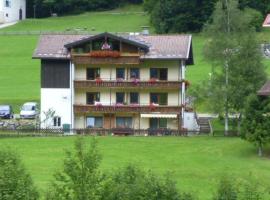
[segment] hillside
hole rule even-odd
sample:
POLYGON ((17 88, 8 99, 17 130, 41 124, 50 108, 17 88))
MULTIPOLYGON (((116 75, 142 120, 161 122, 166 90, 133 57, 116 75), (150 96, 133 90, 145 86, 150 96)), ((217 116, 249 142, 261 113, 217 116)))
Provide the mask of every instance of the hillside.
MULTIPOLYGON (((40 69, 39 61, 30 59, 36 46, 39 36, 40 31, 60 31, 71 30, 69 31, 84 30, 93 33, 108 31, 111 32, 140 32, 142 26, 150 26, 149 22, 149 17, 143 11, 141 6, 127 6, 122 8, 111 11, 86 13, 79 15, 60 17, 41 19, 28 19, 8 28, 0 29, 0 44, 6 48, 0 48, 0 79, 1 83, 0 88, 0 104, 5 103, 12 104, 17 112, 22 103, 30 100, 39 101, 40 77, 39 73, 40 69), (29 31, 30 35, 26 35, 29 31)), ((203 57, 203 47, 206 39, 200 34, 193 34, 193 44, 195 61, 195 65, 188 68, 187 73, 187 78, 193 84, 199 83, 200 81, 208 78, 211 70, 211 66, 203 57)), ((266 30, 258 35, 261 41, 270 40, 270 30, 266 30)), ((270 60, 265 60, 266 67, 270 65, 270 60)), ((154 34, 153 28, 150 27, 150 32, 154 34)), ((266 69, 270 73, 270 66, 266 69)))

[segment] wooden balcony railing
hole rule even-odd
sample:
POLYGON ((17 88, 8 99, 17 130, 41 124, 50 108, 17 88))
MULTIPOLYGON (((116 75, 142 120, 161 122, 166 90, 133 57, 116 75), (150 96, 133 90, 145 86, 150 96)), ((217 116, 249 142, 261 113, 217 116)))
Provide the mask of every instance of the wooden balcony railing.
POLYGON ((74 105, 74 112, 78 114, 81 113, 89 113, 93 112, 100 113, 113 113, 117 112, 130 113, 155 113, 153 112, 165 113, 178 114, 181 112, 182 108, 182 106, 153 106, 149 105, 145 106, 139 105, 114 105, 110 106, 106 105, 74 105))
POLYGON ((135 65, 140 64, 140 54, 136 53, 131 53, 127 54, 125 53, 120 54, 120 57, 93 57, 89 55, 91 54, 74 54, 73 52, 72 57, 72 61, 76 64, 114 64, 118 65, 129 64, 135 65))
POLYGON ((177 89, 181 88, 181 85, 182 81, 158 81, 154 82, 146 81, 130 81, 132 80, 126 81, 98 81, 92 80, 94 81, 88 80, 75 80, 74 83, 74 87, 78 89, 97 88, 103 87, 110 88, 141 88, 139 89, 150 88, 169 89, 177 89))

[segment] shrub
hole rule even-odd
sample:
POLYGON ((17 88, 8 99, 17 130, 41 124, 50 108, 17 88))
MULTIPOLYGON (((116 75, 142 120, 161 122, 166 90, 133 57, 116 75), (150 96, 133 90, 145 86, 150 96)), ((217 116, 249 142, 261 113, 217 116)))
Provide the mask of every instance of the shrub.
POLYGON ((122 169, 114 171, 110 174, 100 173, 99 168, 101 157, 97 150, 96 140, 93 140, 90 148, 86 148, 82 139, 80 137, 75 144, 75 153, 68 152, 64 162, 64 168, 62 172, 57 173, 46 196, 47 200, 102 200, 143 200, 141 199, 154 200, 158 199, 161 200, 193 200, 192 196, 189 194, 182 194, 177 191, 175 182, 168 176, 161 178, 151 172, 146 172, 134 166, 130 165, 122 169))
POLYGON ((46 199, 54 200, 69 200, 73 199, 80 200, 87 200, 85 199, 97 200, 101 199, 103 179, 102 175, 98 170, 101 159, 101 157, 97 150, 96 145, 96 140, 93 140, 91 146, 88 148, 85 147, 85 144, 82 138, 78 138, 75 143, 75 152, 73 153, 69 151, 66 153, 66 157, 64 161, 64 167, 63 171, 55 174, 55 179, 52 183, 50 188, 46 196, 46 199))
POLYGON ((38 199, 38 194, 36 189, 33 184, 32 180, 30 176, 25 170, 23 165, 22 164, 20 159, 17 154, 9 150, 1 150, 0 153, 0 199, 3 200, 34 200, 38 199))
POLYGON ((219 184, 216 195, 215 196, 213 199, 216 200, 237 200, 237 196, 238 192, 237 188, 234 183, 232 179, 224 176, 225 177, 222 177, 219 183, 219 184))

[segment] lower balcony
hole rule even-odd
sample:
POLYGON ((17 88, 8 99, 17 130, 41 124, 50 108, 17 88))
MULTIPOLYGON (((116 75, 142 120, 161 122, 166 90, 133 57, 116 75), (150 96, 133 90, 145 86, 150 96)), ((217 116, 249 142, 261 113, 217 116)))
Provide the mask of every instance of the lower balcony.
POLYGON ((133 105, 74 105, 74 111, 76 114, 85 113, 114 113, 118 112, 125 113, 151 113, 155 112, 162 113, 173 113, 177 114, 181 113, 182 109, 182 106, 167 106, 143 105, 139 105, 135 104, 133 105))

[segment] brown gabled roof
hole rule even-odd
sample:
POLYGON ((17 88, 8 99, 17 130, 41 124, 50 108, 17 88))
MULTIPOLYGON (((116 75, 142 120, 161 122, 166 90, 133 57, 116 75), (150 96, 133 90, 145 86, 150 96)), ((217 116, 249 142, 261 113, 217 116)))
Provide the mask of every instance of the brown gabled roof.
POLYGON ((270 14, 268 14, 265 19, 263 23, 263 27, 270 27, 270 14))
POLYGON ((263 86, 257 93, 259 96, 270 96, 270 80, 266 82, 263 86))
MULTIPOLYGON (((193 63, 192 48, 192 35, 151 35, 147 36, 139 35, 123 35, 121 37, 132 42, 148 48, 148 52, 140 59, 184 59, 189 60, 191 64, 193 63)), ((38 45, 33 55, 33 58, 46 59, 70 59, 70 55, 68 50, 69 44, 75 44, 81 41, 88 40, 92 35, 41 35, 38 45)))

